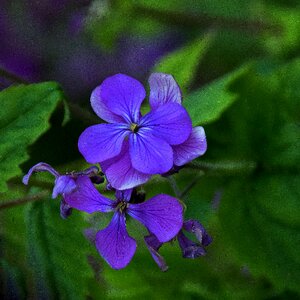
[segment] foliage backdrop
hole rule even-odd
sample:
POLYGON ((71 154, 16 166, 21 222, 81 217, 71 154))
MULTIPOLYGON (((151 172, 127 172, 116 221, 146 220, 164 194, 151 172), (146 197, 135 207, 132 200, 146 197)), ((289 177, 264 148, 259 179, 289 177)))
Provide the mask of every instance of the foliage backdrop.
MULTIPOLYGON (((36 3, 32 1, 3 1, 0 10, 3 46, 0 52, 1 82, 4 87, 0 93, 0 256, 1 293, 4 299, 140 299, 146 297, 150 299, 298 299, 300 292, 300 217, 299 210, 300 188, 299 172, 300 160, 300 9, 298 1, 262 0, 240 1, 182 1, 178 0, 100 1, 82 1, 74 6, 69 1, 36 3), (126 269, 118 271, 109 268, 83 234, 84 229, 92 225, 101 229, 109 220, 101 215, 91 216, 75 211, 67 221, 59 218, 59 202, 50 199, 51 177, 42 174, 36 175, 29 189, 22 185, 21 178, 32 164, 45 160, 62 172, 80 169, 86 166, 77 149, 77 138, 86 126, 99 122, 91 112, 89 106, 89 94, 106 76, 119 72, 126 73, 145 82, 153 70, 173 74, 183 91, 183 104, 190 114, 194 125, 205 126, 208 144, 208 152, 174 176, 176 189, 164 178, 157 176, 144 186, 147 198, 162 192, 181 197, 187 206, 186 218, 194 218, 203 223, 214 239, 206 256, 193 260, 183 259, 176 244, 164 245, 161 251, 170 268, 165 274, 158 269, 141 240, 135 257, 126 269), (25 41, 38 47, 39 55, 25 55, 30 48, 21 48, 25 41), (70 22, 80 13, 75 30, 70 30, 70 22), (30 20, 24 28, 17 26, 22 20, 30 20), (11 54, 17 62, 20 70, 11 63, 11 54), (33 68, 20 67, 32 63, 33 68)), ((141 239, 141 230, 135 221, 130 220, 128 226, 135 239, 141 239)))

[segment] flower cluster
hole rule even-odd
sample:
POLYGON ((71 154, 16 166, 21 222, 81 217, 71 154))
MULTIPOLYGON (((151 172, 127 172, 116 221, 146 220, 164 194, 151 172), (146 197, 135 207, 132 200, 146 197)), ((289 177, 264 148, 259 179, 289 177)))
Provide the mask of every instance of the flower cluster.
POLYGON ((168 195, 160 194, 145 201, 144 197, 137 197, 136 187, 148 181, 152 175, 158 174, 166 176, 193 159, 204 154, 207 147, 204 129, 199 126, 193 128, 191 120, 187 112, 181 104, 181 90, 171 75, 159 73, 153 73, 149 79, 150 91, 149 102, 151 110, 146 114, 142 115, 141 106, 146 96, 146 92, 143 86, 135 79, 126 75, 120 74, 109 77, 98 87, 94 90, 91 96, 91 105, 96 114, 103 120, 107 122, 89 127, 80 135, 78 144, 79 150, 87 162, 94 164, 99 163, 103 173, 99 173, 99 169, 94 166, 82 171, 61 175, 49 165, 45 163, 39 163, 31 168, 28 173, 23 179, 23 184, 28 184, 29 179, 33 172, 47 171, 54 175, 55 181, 52 198, 62 195, 61 208, 61 214, 64 219, 70 215, 72 208, 91 214, 97 212, 105 213, 113 212, 112 220, 107 227, 97 232, 92 238, 98 251, 111 267, 115 269, 122 269, 131 261, 136 249, 136 242, 126 231, 126 219, 127 215, 137 220, 147 228, 149 235, 144 238, 147 246, 154 260, 163 271, 168 269, 164 259, 158 252, 159 248, 166 242, 177 239, 184 258, 195 258, 206 254, 204 247, 211 243, 211 239, 201 224, 194 220, 183 221, 183 207, 179 200, 168 195), (101 195, 94 185, 104 182, 104 174, 110 188, 115 190, 116 201, 101 195), (197 242, 192 241, 185 235, 184 230, 195 235, 197 242))

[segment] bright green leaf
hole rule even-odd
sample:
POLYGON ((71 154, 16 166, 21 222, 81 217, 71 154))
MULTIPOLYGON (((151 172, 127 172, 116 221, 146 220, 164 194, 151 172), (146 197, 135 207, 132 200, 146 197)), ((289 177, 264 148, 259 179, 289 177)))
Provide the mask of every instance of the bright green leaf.
POLYGON ((188 111, 192 119, 194 125, 202 125, 213 122, 218 119, 225 110, 237 99, 237 95, 230 91, 230 87, 234 82, 247 73, 250 67, 249 65, 245 65, 239 69, 209 84, 204 87, 197 90, 188 95, 184 100, 183 104, 188 111))
POLYGON ((196 72, 198 66, 200 62, 204 56, 209 47, 214 35, 212 34, 207 34, 207 35, 196 40, 180 49, 173 52, 164 57, 158 62, 154 68, 153 72, 159 72, 171 74, 174 76, 181 89, 183 92, 187 91, 191 83, 196 72))
POLYGON ((0 115, 0 167, 1 171, 0 180, 0 192, 5 191, 7 187, 5 182, 9 179, 13 177, 21 174, 20 164, 26 161, 29 157, 26 150, 28 146, 35 142, 49 127, 49 118, 58 105, 63 101, 64 97, 60 88, 55 82, 46 82, 46 83, 27 85, 20 85, 11 87, 0 92, 0 102, 1 106, 0 115))

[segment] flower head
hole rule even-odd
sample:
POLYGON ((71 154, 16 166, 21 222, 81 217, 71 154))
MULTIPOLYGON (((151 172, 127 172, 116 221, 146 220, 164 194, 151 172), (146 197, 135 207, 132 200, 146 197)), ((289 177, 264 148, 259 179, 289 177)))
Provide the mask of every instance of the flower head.
POLYGON ((108 226, 97 233, 95 239, 96 248, 100 254, 112 268, 117 269, 124 268, 131 260, 136 250, 136 241, 128 235, 126 228, 126 215, 129 215, 141 223, 156 237, 159 242, 167 242, 176 236, 182 226, 183 221, 182 216, 183 210, 181 205, 178 200, 170 196, 162 194, 154 197, 142 203, 135 204, 130 202, 131 194, 131 190, 119 191, 116 192, 116 202, 100 194, 87 177, 78 177, 78 187, 73 193, 65 195, 65 200, 69 206, 88 213, 101 212, 114 212, 111 222, 108 226))
MULTIPOLYGON (((206 255, 206 251, 204 247, 208 246, 212 242, 212 238, 208 234, 202 224, 195 220, 189 220, 183 222, 183 226, 176 236, 184 258, 195 258, 206 255), (195 242, 191 240, 184 234, 183 230, 194 234, 198 242, 195 242)), ((158 252, 163 243, 156 238, 151 232, 150 235, 146 236, 145 239, 146 244, 154 260, 162 271, 166 271, 168 267, 163 257, 158 252)))
POLYGON ((100 124, 89 127, 81 134, 78 144, 80 152, 89 163, 100 163, 101 167, 112 186, 118 190, 128 189, 146 182, 154 174, 163 174, 167 172, 175 165, 180 166, 202 154, 206 151, 206 140, 204 131, 202 127, 192 128, 192 122, 187 112, 181 105, 181 94, 179 86, 171 75, 155 73, 149 77, 150 91, 149 102, 152 110, 143 117, 140 112, 141 105, 146 95, 145 89, 139 81, 126 75, 118 74, 108 78, 94 90, 91 96, 91 105, 96 114, 102 119, 108 122, 108 124, 100 124))
POLYGON ((64 199, 65 195, 70 194, 76 190, 78 186, 77 178, 84 177, 89 178, 93 181, 99 183, 104 181, 103 177, 98 175, 99 169, 95 166, 91 167, 83 171, 79 172, 74 172, 67 174, 62 175, 57 172, 53 167, 46 163, 40 162, 32 167, 28 172, 23 178, 22 182, 27 186, 30 178, 34 172, 48 172, 55 177, 55 182, 52 194, 53 199, 59 195, 63 196, 60 207, 60 213, 63 218, 67 218, 71 213, 71 207, 66 203, 64 199))

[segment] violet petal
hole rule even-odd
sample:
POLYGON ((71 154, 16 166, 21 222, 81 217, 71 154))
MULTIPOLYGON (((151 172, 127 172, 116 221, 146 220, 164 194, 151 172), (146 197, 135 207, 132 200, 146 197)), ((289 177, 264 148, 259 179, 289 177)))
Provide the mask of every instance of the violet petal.
POLYGON ((176 103, 181 104, 182 95, 179 87, 172 75, 161 73, 153 73, 149 78, 150 91, 150 95, 149 100, 151 108, 154 109, 158 107, 167 103, 176 103))
POLYGON ((121 269, 127 266, 131 260, 136 250, 136 241, 128 235, 126 228, 126 224, 125 215, 118 212, 116 212, 113 217, 109 225, 104 229, 99 231, 96 236, 96 248, 100 254, 112 268, 117 269, 121 269))
POLYGON ((200 223, 196 220, 188 220, 183 222, 183 229, 194 234, 201 245, 206 246, 207 246, 212 242, 212 238, 210 237, 201 223, 200 223))
POLYGON ((167 103, 151 111, 142 118, 139 124, 141 128, 145 127, 154 135, 159 138, 163 139, 171 145, 177 145, 182 143, 187 140, 192 130, 192 123, 190 118, 186 110, 180 105, 176 103, 167 103))
POLYGON ((22 180, 23 184, 27 185, 31 176, 34 172, 48 172, 50 173, 57 178, 59 175, 59 174, 53 167, 46 163, 42 162, 41 162, 30 168, 30 169, 26 175, 24 176, 22 180))
POLYGON ((63 176, 59 176, 55 181, 55 184, 53 189, 52 196, 53 199, 57 197, 60 194, 68 194, 72 192, 76 189, 77 186, 75 180, 69 175, 61 175, 63 176))
POLYGON ((205 249, 198 244, 197 244, 189 239, 180 231, 177 236, 180 248, 181 248, 183 257, 186 258, 191 258, 193 259, 202 256, 204 256, 206 253, 205 249))
POLYGON ((173 152, 171 147, 168 143, 161 139, 156 137, 149 132, 147 132, 147 129, 141 128, 137 134, 131 134, 129 137, 129 149, 132 165, 135 169, 143 173, 148 174, 159 174, 164 173, 171 169, 173 165, 173 152))
POLYGON ((175 145, 172 147, 174 152, 174 164, 178 166, 181 166, 202 155, 206 152, 207 148, 207 145, 205 133, 203 127, 199 126, 193 128, 191 133, 189 137, 186 141, 179 145, 175 145))
POLYGON ((73 193, 65 195, 64 198, 68 205, 74 208, 88 213, 92 213, 98 211, 103 212, 107 212, 112 211, 114 206, 114 202, 100 194, 97 189, 93 185, 90 179, 86 176, 81 176, 76 180, 77 188, 73 193))
POLYGON ((67 219, 72 213, 72 208, 66 203, 64 199, 62 199, 60 203, 60 214, 63 219, 67 219))
POLYGON ((124 190, 116 190, 115 196, 116 194, 116 199, 120 201, 124 201, 129 202, 130 200, 133 189, 128 189, 124 190))
POLYGON ((109 110, 103 101, 101 97, 101 92, 102 88, 101 85, 96 88, 93 91, 90 99, 91 105, 94 111, 101 119, 110 123, 121 123, 125 122, 123 118, 115 114, 109 110))
POLYGON ((125 124, 100 124, 88 127, 79 137, 78 146, 79 150, 84 157, 87 162, 92 163, 98 163, 114 157, 120 153, 124 139, 129 133, 125 124))
POLYGON ((137 204, 130 204, 127 211, 129 215, 136 219, 146 226, 148 230, 156 236, 160 242, 166 242, 170 240, 175 237, 181 228, 183 223, 183 210, 181 205, 176 198, 172 197, 168 195, 161 194, 154 197, 145 202, 137 204))
POLYGON ((106 78, 101 85, 100 94, 100 99, 109 110, 115 114, 121 117, 129 123, 136 123, 139 121, 140 111, 140 107, 146 95, 145 89, 141 83, 135 79, 129 76, 122 74, 116 74, 116 75, 106 78))
POLYGON ((168 269, 168 267, 164 259, 158 252, 159 248, 161 247, 163 243, 162 243, 157 239, 155 235, 151 234, 148 236, 144 237, 144 239, 148 249, 149 250, 152 257, 156 263, 162 271, 167 271, 168 269))
POLYGON ((119 156, 101 163, 101 167, 107 178, 112 187, 120 190, 129 189, 141 184, 145 183, 151 176, 138 171, 132 167, 131 161, 129 153, 129 145, 128 141, 124 141, 122 150, 119 156))

